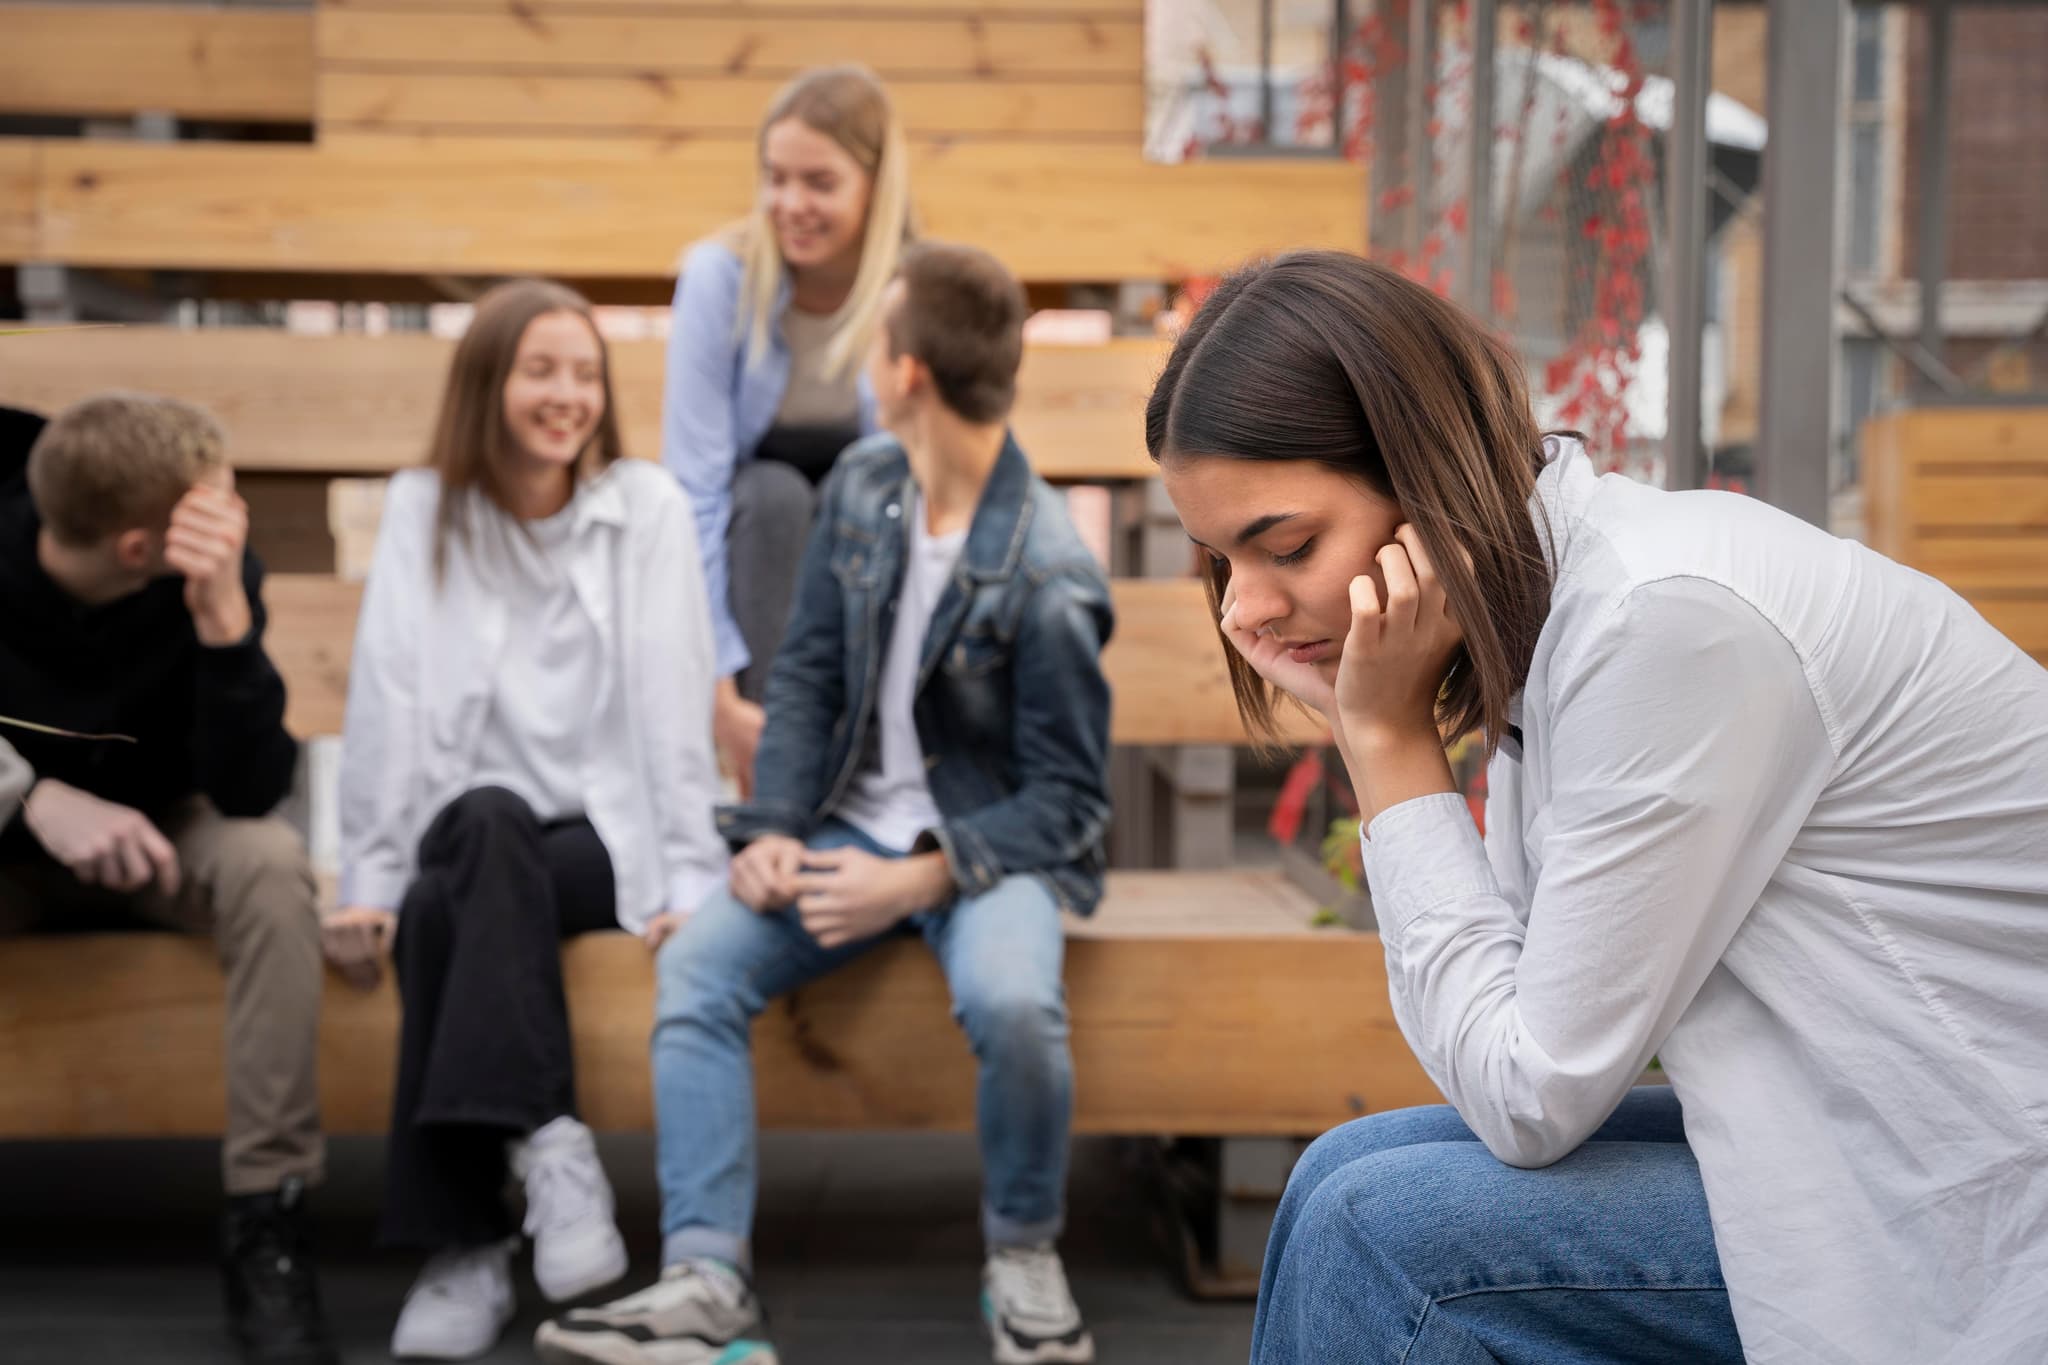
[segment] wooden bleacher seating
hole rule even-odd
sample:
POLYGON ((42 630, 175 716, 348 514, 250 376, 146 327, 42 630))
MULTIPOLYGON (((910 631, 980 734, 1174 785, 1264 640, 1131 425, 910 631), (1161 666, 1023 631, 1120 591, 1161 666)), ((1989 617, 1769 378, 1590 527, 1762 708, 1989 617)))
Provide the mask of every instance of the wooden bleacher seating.
MULTIPOLYGON (((177 395, 209 408, 231 432, 233 461, 242 472, 282 475, 381 475, 420 462, 447 372, 454 343, 422 334, 301 336, 263 328, 177 329, 132 327, 49 332, 0 342, 0 401, 51 413, 99 389, 124 388, 177 395)), ((1162 343, 1142 339, 1081 346, 1029 346, 1013 425, 1042 476, 1061 483, 1147 479, 1156 472, 1143 447, 1143 402, 1166 356, 1162 343)), ((611 342, 615 391, 627 450, 646 459, 659 457, 664 342, 649 340, 611 342)))
MULTIPOLYGON (((314 297, 342 275, 430 277, 528 273, 644 284, 673 274, 681 246, 741 213, 754 191, 754 124, 770 92, 805 64, 862 59, 887 78, 908 122, 920 229, 986 246, 1031 283, 1181 280, 1287 245, 1365 246, 1365 174, 1343 160, 1223 158, 1167 167, 1142 157, 1144 0, 855 0, 827 20, 788 21, 789 0, 722 8, 655 0, 626 7, 553 0, 529 8, 454 0, 321 0, 313 10, 51 3, 7 4, 0 53, 0 115, 139 115, 310 127, 311 142, 0 137, 0 260, 85 268, 240 272, 244 297, 314 297)), ((1070 926, 1069 979, 1082 1132, 1302 1136, 1364 1111, 1436 1098, 1393 1025, 1376 936, 1307 926, 1313 906, 1276 872, 1116 873, 1099 916, 1070 926)), ((289 510, 314 527, 331 477, 381 474, 417 459, 448 351, 432 339, 137 328, 0 340, 0 398, 47 408, 117 383, 184 395, 221 414, 249 480, 288 480, 324 493, 289 510)), ((200 1135, 219 1131, 221 982, 207 943, 135 933, 10 941, 0 959, 0 1137, 200 1135)), ((757 1030, 762 1120, 781 1127, 967 1127, 972 1071, 932 963, 906 943, 773 1007, 757 1030)), ((1106 662, 1118 689, 1115 736, 1124 746, 1239 743, 1221 656, 1192 583, 1117 583, 1120 630, 1106 662)), ((1016 426, 1045 475, 1074 482, 1149 478, 1138 414, 1159 350, 1121 344, 1029 353, 1016 426)), ((620 934, 573 942, 565 953, 586 1114, 602 1128, 646 1128, 650 974, 643 949, 620 934)), ((302 735, 337 728, 358 591, 329 578, 278 575, 270 581, 271 636, 302 735)), ((396 1002, 329 983, 322 1037, 323 1101, 334 1132, 381 1132, 387 1119, 396 1002)), ((635 453, 658 451, 659 344, 618 345, 619 403, 635 453)))
MULTIPOLYGON (((1378 936, 1310 925, 1314 904, 1279 872, 1112 873, 1107 901, 1094 919, 1070 921, 1068 978, 1082 1133, 1307 1135, 1368 1110, 1435 1100, 1435 1093, 1400 1039, 1388 1002, 1378 936)), ((222 986, 209 944, 167 935, 121 934, 11 940, 0 969, 0 1137, 197 1135, 217 1131, 222 1111, 219 1039, 222 986)), ((905 942, 769 1011, 755 1034, 763 1123, 790 1128, 968 1128, 972 1117, 972 1062, 956 1030, 932 1026, 946 1014, 944 983, 925 953, 905 942)), ((1119 743, 1219 743, 1242 739, 1197 584, 1173 580, 1115 584, 1121 627, 1105 661, 1118 695, 1112 728, 1119 743)), ((653 989, 645 951, 621 934, 572 942, 565 954, 586 1116, 601 1129, 650 1125, 646 1053, 653 989)), ((332 578, 282 575, 270 580, 271 650, 291 689, 290 725, 304 737, 338 729, 359 588, 332 578)), ((322 1033, 323 1111, 333 1132, 380 1132, 387 1119, 396 1023, 392 989, 364 998, 335 981, 327 989, 322 1033)))
POLYGON ((1946 582, 2033 657, 2048 665, 2048 407, 1994 406, 1914 409, 1883 415, 1865 424, 1862 442, 1869 544, 1889 556, 1946 582))
POLYGON ((1160 166, 1143 158, 1143 0, 924 0, 915 6, 860 0, 829 21, 784 19, 776 2, 724 10, 655 0, 628 13, 575 0, 547 4, 544 23, 522 8, 422 0, 373 5, 324 0, 313 13, 229 10, 189 5, 10 4, 0 56, 0 114, 166 113, 313 125, 310 144, 0 138, 0 261, 47 261, 77 266, 431 274, 538 273, 580 278, 658 277, 672 272, 679 247, 737 214, 752 194, 754 122, 781 81, 817 61, 866 60, 890 83, 911 135, 917 215, 925 232, 981 243, 1031 281, 1159 279, 1216 271, 1258 252, 1292 244, 1364 247, 1367 197, 1361 169, 1335 158, 1222 159, 1160 166))

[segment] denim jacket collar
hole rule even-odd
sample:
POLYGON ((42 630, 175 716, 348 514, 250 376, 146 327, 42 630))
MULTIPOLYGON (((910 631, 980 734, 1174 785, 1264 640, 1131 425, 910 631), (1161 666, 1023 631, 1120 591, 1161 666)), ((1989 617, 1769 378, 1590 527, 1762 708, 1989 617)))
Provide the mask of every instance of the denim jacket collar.
POLYGON ((979 501, 960 560, 959 572, 972 582, 995 583, 1013 576, 1017 571, 1030 527, 1032 475, 1028 460, 1012 434, 1006 431, 1003 446, 979 501))

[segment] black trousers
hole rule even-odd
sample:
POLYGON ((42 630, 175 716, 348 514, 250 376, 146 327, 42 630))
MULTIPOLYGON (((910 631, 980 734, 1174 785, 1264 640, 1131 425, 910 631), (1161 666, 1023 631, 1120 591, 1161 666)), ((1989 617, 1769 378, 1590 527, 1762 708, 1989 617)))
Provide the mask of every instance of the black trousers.
POLYGON ((575 934, 616 926, 613 875, 608 852, 586 819, 543 824, 520 796, 488 786, 465 794, 440 811, 420 843, 418 875, 401 903, 394 957, 403 1010, 393 1117, 388 1145, 382 1237, 388 1244, 437 1249, 490 1242, 513 1231, 504 1196, 507 1142, 574 1110, 573 1063, 558 943, 575 934))

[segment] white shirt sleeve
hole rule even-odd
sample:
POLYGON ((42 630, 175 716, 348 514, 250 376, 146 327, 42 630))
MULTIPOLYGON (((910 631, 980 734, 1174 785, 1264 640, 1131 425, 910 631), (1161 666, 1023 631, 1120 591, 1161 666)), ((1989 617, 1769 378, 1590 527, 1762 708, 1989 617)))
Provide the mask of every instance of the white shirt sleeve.
MULTIPOLYGON (((665 887, 663 910, 692 913, 725 876, 728 854, 713 821, 720 788, 711 730, 713 691, 719 673, 711 612, 691 512, 681 492, 669 485, 637 490, 629 580, 636 585, 631 619, 626 621, 628 684, 639 696, 634 712, 642 718, 644 773, 652 793, 665 887)), ((625 925, 637 932, 644 924, 625 925)))
POLYGON ((1430 796, 1386 810, 1369 828, 1363 855, 1385 945, 1397 1019, 1429 1075, 1496 1157, 1518 1166, 1543 1166, 1568 1154, 1608 1117, 1696 994, 1783 859, 1830 775, 1836 755, 1812 689, 1791 645, 1745 601, 1724 586, 1682 577, 1640 586, 1615 601, 1574 659, 1562 662, 1544 707, 1549 719, 1548 784, 1526 833, 1539 868, 1529 892, 1503 891, 1461 796, 1430 796))
POLYGON ((391 482, 358 620, 350 666, 339 781, 340 863, 339 905, 397 910, 413 871, 415 831, 409 806, 419 754, 417 714, 426 603, 434 591, 431 542, 437 487, 411 487, 403 474, 391 482), (417 504, 423 492, 429 505, 423 511, 417 504))

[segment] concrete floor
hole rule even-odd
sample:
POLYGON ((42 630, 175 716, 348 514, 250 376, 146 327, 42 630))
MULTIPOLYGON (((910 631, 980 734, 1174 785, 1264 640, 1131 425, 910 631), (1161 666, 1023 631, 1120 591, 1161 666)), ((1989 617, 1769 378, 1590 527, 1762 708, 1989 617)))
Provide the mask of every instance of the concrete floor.
MULTIPOLYGON (((964 1365, 989 1359, 976 1313, 980 1249, 977 1219, 978 1166, 972 1140, 956 1136, 774 1135, 764 1141, 762 1210, 757 1236, 760 1284, 775 1344, 788 1365, 964 1365)), ((139 1362, 185 1365, 233 1360, 220 1327, 218 1279, 213 1260, 218 1178, 212 1143, 0 1144, 0 1364, 21 1365, 139 1362)), ((1104 1139, 1076 1142, 1066 1256, 1077 1297, 1094 1331, 1102 1365, 1240 1365, 1249 1356, 1250 1304, 1203 1304, 1187 1298, 1170 1272, 1153 1230, 1154 1210, 1127 1146, 1104 1139)), ((386 1360, 387 1333, 417 1265, 373 1245, 381 1167, 378 1143, 354 1138, 333 1143, 330 1181, 313 1199, 325 1298, 347 1361, 359 1365, 386 1360)), ((602 1141, 636 1266, 627 1284, 636 1287, 654 1274, 658 1241, 651 1140, 630 1135, 602 1141)), ((489 1362, 525 1361, 545 1307, 521 1266, 522 1313, 489 1362)))

